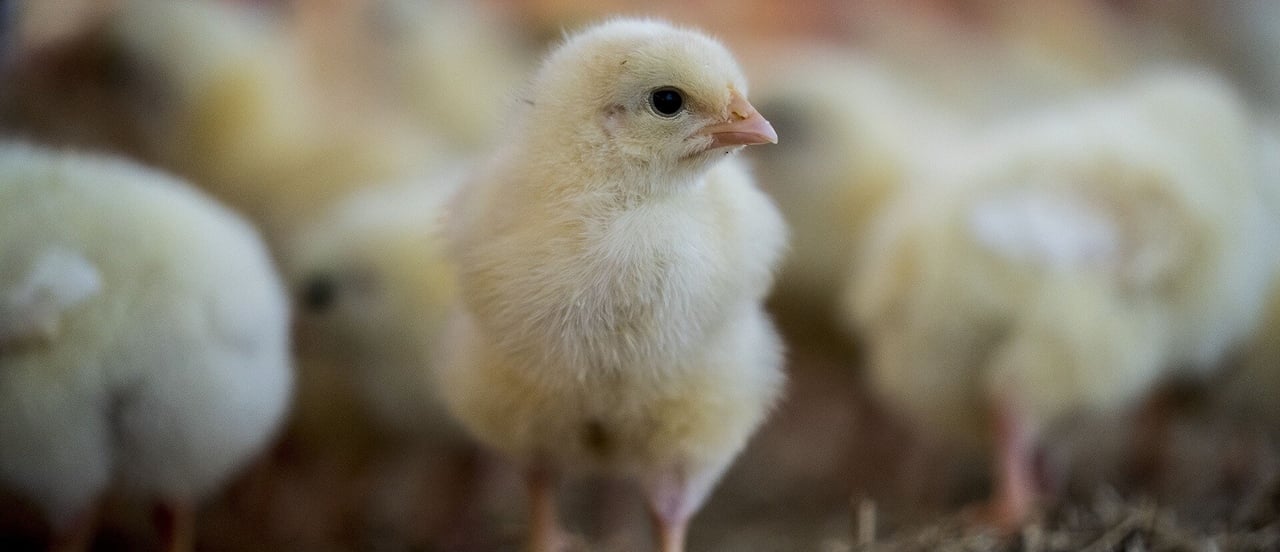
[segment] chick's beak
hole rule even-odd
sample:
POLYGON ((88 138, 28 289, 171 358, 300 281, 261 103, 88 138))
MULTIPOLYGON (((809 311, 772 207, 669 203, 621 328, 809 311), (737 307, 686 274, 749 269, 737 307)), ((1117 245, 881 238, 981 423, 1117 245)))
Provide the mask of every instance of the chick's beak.
POLYGON ((728 109, 729 121, 710 125, 701 130, 701 134, 710 136, 712 141, 707 150, 732 146, 740 146, 770 143, 777 143, 778 137, 772 126, 751 104, 736 91, 731 91, 728 109))

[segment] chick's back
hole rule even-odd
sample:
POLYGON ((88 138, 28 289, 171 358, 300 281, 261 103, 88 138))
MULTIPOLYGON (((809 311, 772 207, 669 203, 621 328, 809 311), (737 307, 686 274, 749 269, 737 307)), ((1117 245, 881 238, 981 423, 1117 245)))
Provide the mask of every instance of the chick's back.
POLYGON ((1149 77, 1076 106, 1012 121, 970 149, 959 150, 954 163, 942 163, 930 185, 919 185, 880 219, 861 275, 846 295, 846 307, 873 344, 872 372, 881 389, 936 426, 973 434, 985 400, 1010 389, 1043 422, 1075 409, 1115 407, 1145 391, 1155 380, 1182 366, 1209 367, 1258 320, 1272 259, 1274 236, 1267 235, 1254 151, 1240 102, 1215 79, 1191 71, 1149 77))
POLYGON ((210 491, 264 443, 285 413, 292 384, 288 347, 289 314, 282 285, 256 232, 237 216, 177 180, 120 160, 40 150, 10 143, 0 147, 0 292, 14 289, 28 273, 28 267, 52 250, 79 256, 99 274, 101 292, 63 311, 59 330, 44 343, 31 343, 0 351, 0 476, 5 483, 37 497, 55 520, 70 516, 112 479, 167 497, 195 500, 210 491))

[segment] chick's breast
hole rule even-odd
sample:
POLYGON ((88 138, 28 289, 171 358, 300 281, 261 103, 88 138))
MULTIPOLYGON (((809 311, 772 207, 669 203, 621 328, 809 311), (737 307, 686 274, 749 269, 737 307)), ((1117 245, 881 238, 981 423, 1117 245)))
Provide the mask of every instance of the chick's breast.
POLYGON ((707 191, 669 200, 684 203, 677 211, 666 205, 645 205, 599 217, 575 217, 539 208, 508 210, 520 221, 493 230, 460 251, 464 301, 503 354, 556 368, 553 373, 570 373, 574 379, 596 377, 638 364, 658 373, 698 349, 739 302, 761 300, 771 281, 772 270, 786 235, 775 208, 744 178, 745 172, 736 161, 725 163, 711 174, 707 191))
POLYGON ((643 205, 610 217, 572 217, 517 207, 518 196, 496 197, 492 209, 518 219, 486 227, 459 243, 460 286, 466 308, 455 328, 455 359, 442 370, 446 394, 458 416, 485 440, 519 457, 552 452, 572 463, 599 460, 635 465, 657 462, 654 456, 719 455, 738 450, 778 397, 782 386, 781 343, 759 304, 769 287, 787 235, 777 210, 753 184, 740 161, 727 160, 711 171, 705 185, 670 200, 682 206, 643 205))

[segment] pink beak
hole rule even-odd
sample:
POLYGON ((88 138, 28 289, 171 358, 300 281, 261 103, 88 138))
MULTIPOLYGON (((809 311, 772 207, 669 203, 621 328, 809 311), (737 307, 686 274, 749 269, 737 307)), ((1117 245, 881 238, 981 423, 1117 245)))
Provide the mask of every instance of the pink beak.
POLYGON ((744 98, 735 90, 730 90, 729 121, 706 126, 700 133, 709 136, 713 139, 707 150, 725 147, 777 143, 778 137, 771 124, 744 98))

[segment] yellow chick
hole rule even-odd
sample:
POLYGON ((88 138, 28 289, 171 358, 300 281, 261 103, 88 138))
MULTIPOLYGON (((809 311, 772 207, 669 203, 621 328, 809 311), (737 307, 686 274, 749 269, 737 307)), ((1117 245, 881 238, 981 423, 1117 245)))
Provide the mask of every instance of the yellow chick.
POLYGON ((30 498, 47 516, 60 547, 88 549, 100 497, 112 485, 159 500, 167 521, 161 532, 168 550, 192 549, 194 507, 265 446, 286 413, 292 386, 288 341, 289 317, 285 293, 260 237, 241 218, 174 178, 117 159, 53 152, 13 143, 0 145, 0 484, 30 498))
POLYGON ((598 471, 637 477, 648 500, 663 551, 682 551, 688 522, 780 395, 784 381, 781 343, 761 305, 786 240, 780 215, 733 154, 746 145, 776 142, 774 129, 747 101, 747 84, 729 50, 703 34, 651 20, 616 19, 572 35, 543 61, 505 134, 504 145, 462 190, 450 214, 452 251, 458 264, 462 306, 451 335, 451 360, 440 370, 440 383, 449 409, 480 441, 514 458, 527 470, 532 503, 531 539, 535 550, 554 550, 559 539, 553 499, 554 477, 561 472, 598 471))
POLYGON ((990 512, 1002 527, 1015 526, 1031 511, 1036 493, 1031 460, 1040 431, 1069 412, 1116 409, 1143 394, 1155 381, 1180 366, 1208 369, 1232 345, 1248 335, 1258 318, 1277 250, 1258 176, 1258 150, 1243 107, 1232 90, 1211 76, 1190 71, 1148 78, 1077 105, 1015 118, 930 169, 879 219, 865 258, 846 293, 846 314, 868 343, 870 376, 879 391, 937 433, 995 438, 995 489, 990 512))

